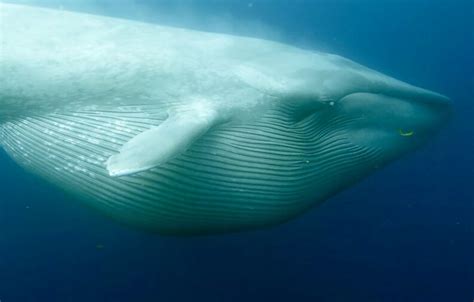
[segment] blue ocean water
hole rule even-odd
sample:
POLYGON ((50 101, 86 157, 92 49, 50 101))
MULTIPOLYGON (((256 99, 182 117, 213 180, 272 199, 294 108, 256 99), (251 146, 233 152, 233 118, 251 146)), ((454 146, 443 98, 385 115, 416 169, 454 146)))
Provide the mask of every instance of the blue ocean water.
POLYGON ((43 5, 78 10, 209 30, 273 38, 293 44, 337 53, 402 80, 443 93, 454 99, 456 112, 453 122, 431 143, 329 200, 302 217, 273 229, 229 235, 191 238, 162 237, 123 227, 70 199, 62 193, 20 169, 2 151, 0 159, 0 298, 2 302, 21 301, 352 301, 471 301, 474 297, 474 105, 474 3, 469 0, 416 0, 212 1, 98 1, 35 1, 43 5))

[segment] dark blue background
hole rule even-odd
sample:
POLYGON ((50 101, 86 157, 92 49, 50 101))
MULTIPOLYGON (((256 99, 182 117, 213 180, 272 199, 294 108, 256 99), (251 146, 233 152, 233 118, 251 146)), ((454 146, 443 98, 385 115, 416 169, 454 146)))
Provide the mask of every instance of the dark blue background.
POLYGON ((474 210, 473 201, 474 173, 473 46, 474 10, 472 1, 426 0, 252 1, 251 8, 246 1, 141 1, 100 1, 97 6, 82 7, 75 1, 49 1, 54 6, 61 3, 70 8, 218 31, 267 36, 298 45, 332 51, 403 80, 449 95, 455 102, 456 116, 451 125, 431 144, 368 178, 297 220, 269 230, 222 236, 191 238, 161 237, 125 228, 84 207, 17 167, 4 153, 0 153, 0 296, 1 302, 20 301, 348 301, 471 301, 474 297, 474 210))

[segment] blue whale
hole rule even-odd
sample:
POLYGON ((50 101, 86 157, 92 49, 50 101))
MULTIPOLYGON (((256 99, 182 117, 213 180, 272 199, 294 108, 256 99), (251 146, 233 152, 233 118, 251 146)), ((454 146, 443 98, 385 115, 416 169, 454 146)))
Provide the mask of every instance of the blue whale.
POLYGON ((432 138, 447 122, 451 114, 451 101, 443 95, 407 84, 336 55, 301 49, 273 41, 169 27, 107 17, 20 5, 0 4, 0 145, 19 165, 67 192, 73 197, 122 223, 162 234, 181 235, 212 234, 254 229, 279 224, 297 216, 432 138))

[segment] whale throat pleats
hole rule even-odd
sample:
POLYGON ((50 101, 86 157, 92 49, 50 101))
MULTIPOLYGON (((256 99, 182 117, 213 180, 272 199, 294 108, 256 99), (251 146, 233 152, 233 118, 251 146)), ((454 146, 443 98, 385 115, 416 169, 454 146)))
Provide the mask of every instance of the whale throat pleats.
MULTIPOLYGON (((151 161, 158 164, 137 173, 115 177, 110 177, 111 158, 134 148, 123 147, 144 141, 146 148, 159 148, 163 139, 172 140, 177 133, 163 131, 163 125, 176 123, 180 118, 171 118, 162 107, 132 107, 106 108, 28 117, 9 121, 1 126, 3 148, 22 166, 68 192, 89 205, 122 222, 161 233, 183 235, 237 231, 276 224, 290 219, 314 205, 314 200, 322 200, 360 178, 360 170, 364 170, 378 155, 376 151, 351 144, 342 125, 348 122, 334 116, 304 119, 296 124, 281 112, 269 112, 260 120, 248 125, 226 125, 212 129, 209 121, 197 121, 195 132, 184 132, 184 141, 167 148, 175 153, 171 156, 151 152, 151 161), (324 188, 316 193, 314 187, 324 188), (343 130, 333 130, 336 126, 343 130)), ((132 151, 125 159, 143 155, 132 151)), ((179 127, 188 127, 186 122, 179 127)))

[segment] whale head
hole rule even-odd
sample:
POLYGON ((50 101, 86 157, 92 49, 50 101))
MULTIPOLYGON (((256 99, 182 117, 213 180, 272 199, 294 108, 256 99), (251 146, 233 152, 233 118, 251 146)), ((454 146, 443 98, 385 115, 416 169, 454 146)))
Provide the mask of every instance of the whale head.
MULTIPOLYGON (((290 88, 283 90, 284 107, 289 105, 295 108, 291 112, 299 123, 307 123, 308 119, 313 121, 313 128, 328 128, 327 132, 358 147, 376 151, 378 157, 377 162, 388 162, 399 157, 408 152, 421 146, 435 136, 451 119, 453 112, 452 103, 449 98, 438 93, 408 84, 368 68, 336 55, 319 55, 311 54, 305 61, 293 60, 297 66, 294 71, 286 73, 289 79, 291 76, 290 88), (323 127, 320 121, 325 121, 323 127)), ((326 143, 321 140, 314 148, 319 148, 326 143)))

